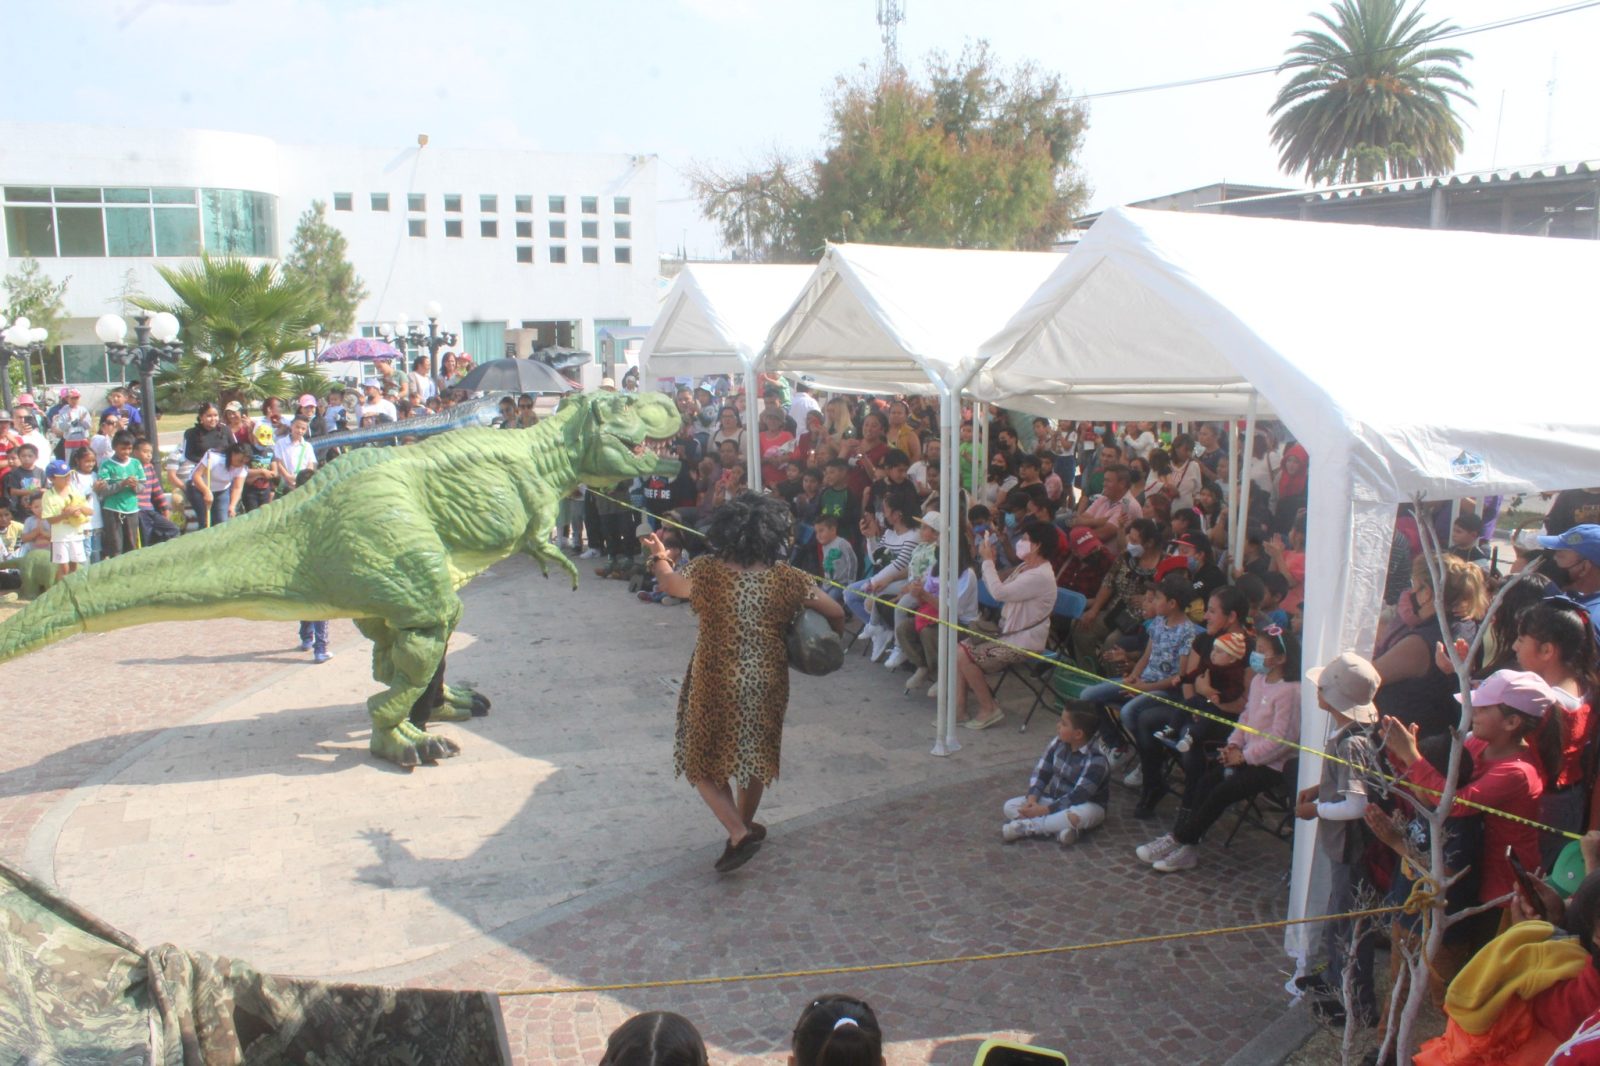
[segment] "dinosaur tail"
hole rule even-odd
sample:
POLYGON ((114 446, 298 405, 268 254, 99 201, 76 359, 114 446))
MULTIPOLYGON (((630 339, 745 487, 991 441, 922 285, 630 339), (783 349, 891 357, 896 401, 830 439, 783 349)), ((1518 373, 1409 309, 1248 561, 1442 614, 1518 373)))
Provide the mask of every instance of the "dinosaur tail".
POLYGON ((239 550, 243 519, 215 529, 145 548, 83 568, 57 581, 49 590, 0 625, 0 663, 82 632, 106 631, 154 621, 247 615, 240 607, 262 585, 262 577, 250 575, 248 566, 218 566, 212 559, 228 557, 229 549, 239 550), (197 571, 208 570, 222 582, 222 588, 196 581, 197 571))

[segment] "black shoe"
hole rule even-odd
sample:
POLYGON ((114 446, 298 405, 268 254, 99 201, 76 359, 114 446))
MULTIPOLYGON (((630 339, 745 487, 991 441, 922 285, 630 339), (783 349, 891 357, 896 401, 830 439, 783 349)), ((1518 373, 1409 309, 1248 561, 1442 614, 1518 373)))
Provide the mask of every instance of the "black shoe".
POLYGON ((748 833, 739 845, 735 846, 730 840, 721 856, 714 865, 715 872, 726 873, 738 869, 752 858, 760 848, 762 842, 754 838, 752 834, 748 833))
POLYGON ((1340 1030, 1345 1026, 1347 1018, 1346 1010, 1336 997, 1329 993, 1319 992, 1307 996, 1311 1012, 1319 1022, 1340 1030))

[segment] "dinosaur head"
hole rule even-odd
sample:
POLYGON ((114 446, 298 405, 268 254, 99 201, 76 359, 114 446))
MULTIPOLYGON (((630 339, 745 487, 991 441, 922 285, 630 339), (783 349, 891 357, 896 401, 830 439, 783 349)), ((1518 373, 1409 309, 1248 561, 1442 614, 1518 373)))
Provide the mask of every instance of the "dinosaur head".
POLYGON ((681 416, 668 396, 652 393, 638 394, 601 392, 563 398, 562 406, 579 405, 586 409, 581 417, 574 419, 576 470, 581 479, 602 482, 647 474, 657 469, 670 439, 676 435, 681 425, 681 416))

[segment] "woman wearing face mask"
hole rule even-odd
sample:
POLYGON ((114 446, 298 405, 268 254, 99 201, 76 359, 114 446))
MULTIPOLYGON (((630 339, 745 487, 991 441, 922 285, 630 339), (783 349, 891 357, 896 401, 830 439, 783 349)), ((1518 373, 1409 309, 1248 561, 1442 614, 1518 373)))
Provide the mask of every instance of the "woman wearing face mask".
POLYGON ((1041 652, 1045 648, 1057 589, 1054 573, 1058 541, 1056 527, 1044 521, 1025 524, 1014 548, 1020 562, 1002 582, 996 567, 996 540, 991 535, 978 545, 983 583, 993 597, 1002 604, 1000 629, 994 642, 968 637, 961 642, 958 656, 957 718, 969 729, 984 730, 1005 718, 989 687, 986 675, 1029 658, 1027 652, 1041 652), (978 700, 978 714, 968 717, 968 694, 978 700))
POLYGON ((1487 606, 1488 597, 1482 570, 1456 557, 1445 556, 1445 603, 1436 603, 1426 558, 1413 561, 1411 589, 1399 599, 1397 619, 1378 639, 1373 662, 1383 682, 1374 700, 1382 714, 1419 726, 1422 738, 1441 732, 1459 723, 1460 708, 1454 697, 1460 692, 1456 676, 1438 666, 1434 650, 1437 643, 1464 640, 1470 643, 1487 606))
POLYGON ((997 453, 990 458, 986 483, 978 490, 977 501, 994 511, 1007 495, 1018 483, 1005 456, 997 453))
POLYGON ((1073 626, 1072 639, 1074 653, 1080 664, 1098 672, 1098 656, 1108 639, 1116 640, 1141 630, 1144 619, 1140 604, 1144 587, 1154 579, 1156 564, 1161 560, 1163 547, 1159 526, 1152 519, 1140 518, 1130 523, 1124 533, 1126 546, 1112 567, 1096 596, 1073 626))

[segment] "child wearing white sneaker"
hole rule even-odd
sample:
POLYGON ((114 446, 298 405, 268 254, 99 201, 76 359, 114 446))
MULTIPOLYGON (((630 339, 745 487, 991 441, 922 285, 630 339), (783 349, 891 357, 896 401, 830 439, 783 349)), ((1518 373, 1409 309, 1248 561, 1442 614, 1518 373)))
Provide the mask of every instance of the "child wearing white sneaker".
POLYGON ((897 602, 898 608, 890 625, 895 637, 894 646, 884 664, 889 670, 897 670, 910 659, 906 648, 910 642, 903 643, 899 640, 901 623, 912 619, 921 600, 913 590, 924 585, 927 579, 935 574, 938 544, 942 531, 942 518, 939 512, 930 510, 921 516, 917 543, 905 565, 902 593, 897 602))
POLYGON ((1109 795, 1110 766, 1104 753, 1091 742, 1099 726, 1099 712, 1093 705, 1077 700, 1068 700, 1059 719, 1057 733, 1034 769, 1026 795, 1007 800, 1002 808, 1007 821, 1002 827, 1002 838, 1007 844, 1028 837, 1055 837, 1062 846, 1076 843, 1083 833, 1103 823, 1109 795))

